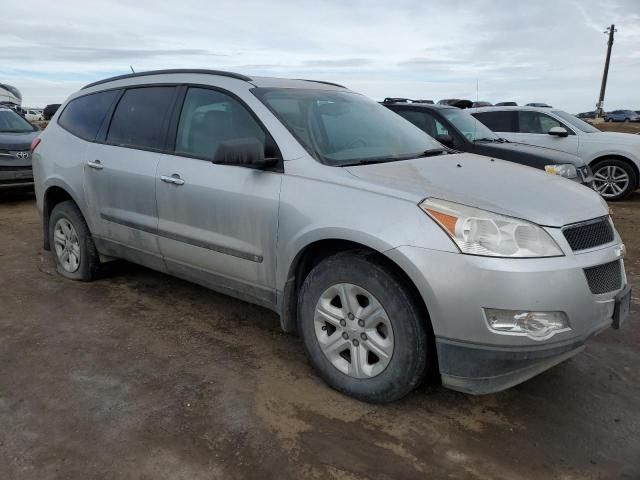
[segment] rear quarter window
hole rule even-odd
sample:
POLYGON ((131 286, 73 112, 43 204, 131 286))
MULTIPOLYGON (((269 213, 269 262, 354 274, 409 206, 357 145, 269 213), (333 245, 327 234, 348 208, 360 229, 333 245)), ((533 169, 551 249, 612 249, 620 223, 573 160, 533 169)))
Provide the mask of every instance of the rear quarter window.
POLYGON ((60 116, 58 122, 62 127, 71 133, 83 139, 91 141, 95 139, 108 111, 120 91, 112 90, 88 95, 74 99, 69 102, 60 116))
POLYGON ((518 132, 517 123, 517 111, 497 111, 495 112, 481 112, 473 113, 473 116, 485 125, 491 130, 495 132, 518 132))

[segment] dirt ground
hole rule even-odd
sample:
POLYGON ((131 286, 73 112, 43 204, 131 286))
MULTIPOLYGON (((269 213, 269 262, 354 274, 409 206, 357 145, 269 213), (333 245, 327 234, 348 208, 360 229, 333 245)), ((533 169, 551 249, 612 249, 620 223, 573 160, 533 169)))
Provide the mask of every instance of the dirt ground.
MULTIPOLYGON (((494 395, 474 397, 427 385, 400 402, 387 406, 370 406, 343 396, 327 388, 311 370, 299 339, 282 334, 274 313, 125 262, 114 266, 105 278, 89 284, 64 280, 54 272, 50 255, 41 249, 41 229, 33 196, 0 196, 0 479, 301 479, 399 479, 440 478, 517 479, 640 478, 640 337, 638 315, 640 300, 635 293, 632 316, 622 331, 608 330, 593 340, 579 356, 513 389, 494 395)), ((629 200, 613 205, 615 222, 628 247, 627 272, 636 292, 640 292, 640 192, 629 200)))
POLYGON ((603 131, 608 131, 637 134, 640 134, 640 123, 610 122, 606 123, 602 122, 593 125, 603 131))

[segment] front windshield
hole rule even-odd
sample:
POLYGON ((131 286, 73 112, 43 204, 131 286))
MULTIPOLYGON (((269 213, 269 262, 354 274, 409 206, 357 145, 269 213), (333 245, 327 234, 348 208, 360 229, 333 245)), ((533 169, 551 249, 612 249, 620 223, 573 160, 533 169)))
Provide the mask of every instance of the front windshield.
POLYGON ((336 166, 369 162, 401 160, 419 157, 426 151, 444 148, 421 130, 395 113, 362 95, 347 91, 320 90, 280 88, 278 89, 253 89, 254 94, 263 102, 314 157, 325 164, 336 166))
POLYGON ((10 109, 0 109, 0 132, 9 133, 21 133, 30 132, 34 130, 33 126, 19 115, 10 109))
POLYGON ((470 141, 487 140, 491 141, 495 140, 499 140, 499 138, 496 134, 470 114, 461 109, 443 109, 439 112, 450 121, 456 129, 470 141))
POLYGON ((575 116, 563 111, 556 110, 552 112, 556 115, 569 123, 573 126, 586 133, 595 133, 600 132, 600 130, 578 118, 575 116))

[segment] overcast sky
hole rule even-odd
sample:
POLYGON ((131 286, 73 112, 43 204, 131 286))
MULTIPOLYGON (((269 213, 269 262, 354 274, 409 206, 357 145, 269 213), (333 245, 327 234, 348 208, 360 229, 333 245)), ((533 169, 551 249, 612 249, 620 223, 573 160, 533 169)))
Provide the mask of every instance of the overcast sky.
POLYGON ((225 69, 247 74, 319 79, 342 83, 377 100, 389 96, 434 99, 457 97, 475 99, 478 84, 478 99, 491 101, 546 102, 574 113, 593 109, 598 96, 606 48, 605 27, 614 22, 619 30, 613 51, 605 108, 640 108, 640 0, 542 0, 532 1, 496 0, 355 0, 274 0, 268 1, 184 0, 168 2, 145 0, 43 0, 6 0, 0 34, 0 80, 21 89, 26 107, 62 102, 66 96, 90 81, 128 72, 131 64, 136 71, 167 68, 202 68, 225 69))

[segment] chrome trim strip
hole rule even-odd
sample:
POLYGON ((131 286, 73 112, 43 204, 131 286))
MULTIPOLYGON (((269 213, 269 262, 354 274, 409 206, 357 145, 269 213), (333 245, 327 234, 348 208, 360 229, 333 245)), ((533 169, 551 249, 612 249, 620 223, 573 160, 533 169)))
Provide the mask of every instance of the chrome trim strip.
POLYGON ((108 214, 100 213, 100 217, 104 220, 119 224, 131 228, 158 235, 158 236, 192 245, 201 248, 232 256, 257 263, 263 263, 263 257, 246 252, 202 241, 185 236, 161 230, 150 228, 150 227, 114 217, 108 214))

